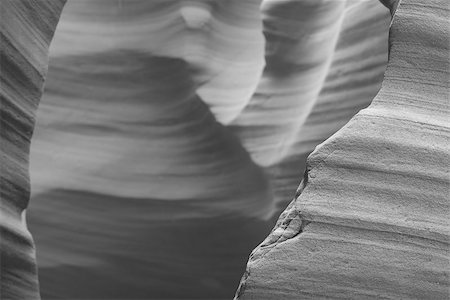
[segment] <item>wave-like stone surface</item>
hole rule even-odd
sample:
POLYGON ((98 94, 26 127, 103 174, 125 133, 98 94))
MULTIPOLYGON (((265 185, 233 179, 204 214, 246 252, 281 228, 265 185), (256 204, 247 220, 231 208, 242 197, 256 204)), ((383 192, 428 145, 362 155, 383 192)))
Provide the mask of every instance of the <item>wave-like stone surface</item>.
POLYGON ((227 1, 215 0, 122 0, 118 1, 102 0, 70 0, 64 9, 62 21, 58 26, 57 39, 52 43, 51 56, 56 57, 72 55, 80 57, 94 53, 110 53, 118 50, 139 51, 145 52, 149 56, 176 58, 184 60, 189 67, 190 76, 195 84, 198 95, 209 107, 219 121, 226 124, 235 118, 248 102, 259 80, 264 63, 264 38, 262 33, 259 7, 262 0, 231 0, 227 1))
POLYGON ((47 93, 39 112, 45 125, 45 130, 36 132, 34 160, 33 168, 38 170, 37 182, 45 182, 34 195, 29 216, 29 223, 37 242, 43 295, 72 298, 113 297, 201 297, 229 294, 238 281, 233 270, 238 270, 245 262, 245 252, 263 236, 265 219, 272 210, 273 205, 267 180, 258 166, 254 164, 237 139, 216 121, 206 105, 193 90, 185 62, 178 59, 149 56, 138 52, 117 51, 92 56, 55 58, 51 62, 47 85, 47 93), (77 277, 82 267, 88 275, 82 276, 89 282, 105 282, 95 288, 79 290, 77 277), (234 239, 244 247, 225 241, 234 239), (86 82, 96 82, 88 88, 83 88, 86 82), (82 251, 77 245, 91 245, 82 251), (74 271, 63 271, 71 268, 79 268, 74 271), (130 277, 122 277, 125 270, 130 277), (108 289, 113 282, 116 289, 108 289))
POLYGON ((232 297, 244 267, 247 254, 264 236, 271 226, 268 219, 274 210, 270 185, 261 168, 254 163, 238 139, 224 125, 248 102, 262 70, 264 44, 259 16, 259 1, 117 1, 69 1, 65 7, 51 50, 51 59, 45 93, 38 112, 38 124, 34 135, 31 169, 33 185, 33 200, 28 218, 30 227, 37 242, 42 297, 67 298, 203 298, 232 297), (205 16, 210 15, 201 25, 197 15, 205 16), (239 77, 232 76, 229 72, 238 72, 239 77))
POLYGON ((356 299, 378 298, 389 299, 449 299, 449 210, 448 196, 450 192, 449 172, 450 156, 448 147, 450 140, 448 93, 449 71, 449 4, 442 0, 427 1, 403 0, 397 8, 397 1, 386 1, 396 13, 390 32, 390 57, 382 88, 370 106, 359 113, 342 129, 318 147, 308 158, 307 171, 296 198, 283 213, 269 237, 253 251, 236 295, 236 299, 306 299, 329 298, 356 299))
POLYGON ((247 254, 263 237, 272 223, 265 220, 276 211, 274 203, 292 197, 305 157, 313 147, 340 127, 358 110, 367 105, 378 90, 387 57, 387 10, 378 2, 328 1, 326 11, 312 1, 263 2, 263 23, 258 1, 120 1, 90 1, 70 1, 66 6, 51 49, 50 69, 33 142, 32 164, 33 194, 29 221, 37 242, 43 295, 62 297, 126 296, 131 297, 231 297, 243 271, 247 254), (109 278, 116 288, 108 289, 108 285, 80 290, 73 280, 82 269, 87 285, 109 278), (314 127, 313 142, 305 143, 298 132, 305 120, 314 127), (276 158, 258 156, 272 140, 278 153, 276 158), (289 131, 289 142, 281 145, 276 144, 284 130, 289 131), (170 211, 170 224, 152 211, 170 211), (272 30, 277 27, 288 36, 281 40, 272 30), (129 281, 121 275, 126 270, 139 280, 129 281), (318 113, 329 117, 321 126, 316 120, 318 113), (193 241, 191 252, 182 249, 188 240, 193 241), (371 18, 357 17, 365 10, 371 10, 371 18), (111 220, 120 220, 122 225, 114 231, 111 220), (234 243, 224 243, 224 237, 232 233, 234 243), (165 280, 170 274, 178 274, 173 281, 165 280), (92 245, 83 251, 75 245, 92 245), (292 43, 287 37, 296 32, 295 38, 292 43), (200 22, 199 16, 206 18, 192 28, 191 23, 200 22), (264 50, 263 30, 268 41, 264 50), (289 51, 289 59, 284 59, 283 51, 289 51), (264 51, 267 64, 263 73, 264 51), (301 149, 293 155, 294 145, 301 149), (262 88, 266 95, 258 97, 262 88), (316 116, 309 119, 311 109, 316 116))
POLYGON ((264 167, 274 166, 290 155, 310 152, 319 143, 328 137, 343 125, 358 111, 368 105, 378 91, 387 58, 386 44, 389 19, 385 8, 377 1, 317 1, 295 0, 285 1, 269 0, 262 3, 264 31, 267 43, 265 52, 266 64, 261 80, 250 102, 239 117, 231 124, 256 162, 264 167))
POLYGON ((47 71, 48 47, 52 38, 60 13, 65 1, 61 0, 25 1, 7 0, 0 3, 0 76, 1 80, 0 101, 0 134, 1 138, 0 151, 0 261, 0 299, 39 299, 39 291, 34 243, 26 225, 25 216, 25 210, 28 205, 30 190, 28 167, 29 148, 35 120, 35 114, 43 88, 44 78, 47 71))
MULTIPOLYGON (((37 244, 42 293, 45 298, 206 298, 231 297, 245 268, 246 255, 266 234, 273 223, 268 219, 276 210, 274 203, 291 197, 303 168, 304 158, 315 146, 341 127, 359 110, 369 104, 379 87, 387 56, 388 11, 377 1, 268 1, 252 0, 215 1, 159 0, 72 0, 66 5, 50 50, 51 59, 45 93, 39 107, 31 158, 33 193, 28 220, 37 244)), ((62 2, 18 0, 12 5, 14 18, 2 18, 2 31, 23 44, 16 52, 22 55, 33 54, 41 67, 46 69, 46 49, 49 39, 44 43, 37 37, 8 29, 17 26, 32 33, 41 16, 51 25, 55 24, 62 2), (46 46, 35 51, 33 45, 46 46)), ((23 216, 15 215, 9 207, 21 212, 28 202, 28 148, 33 122, 25 129, 18 127, 18 134, 26 133, 24 141, 11 139, 13 129, 2 125, 2 151, 13 157, 18 154, 17 170, 11 170, 19 191, 26 191, 1 207, 6 219, 17 220, 9 229, 26 232, 23 216)), ((19 289, 32 294, 17 299, 37 298, 35 270, 28 272, 9 259, 5 274, 22 274, 34 279, 34 289, 19 289)), ((28 72, 29 68, 14 56, 19 71, 4 72, 2 44, 2 81, 15 80, 20 72, 28 72)), ((20 114, 34 115, 40 93, 35 93, 31 107, 27 102, 14 101, 20 114)), ((27 251, 28 263, 34 264, 32 248, 15 242, 5 253, 27 251)), ((13 82, 10 90, 32 91, 32 87, 13 82)), ((2 123, 5 107, 2 103, 2 123)))
MULTIPOLYGON (((275 92, 269 96, 278 100, 277 108, 268 108, 265 113, 261 110, 256 110, 257 119, 251 119, 250 114, 246 116, 258 125, 252 126, 235 128, 240 136, 244 138, 244 145, 249 145, 251 155, 257 162, 259 153, 270 154, 272 145, 267 141, 279 139, 274 133, 282 135, 291 134, 290 142, 283 143, 280 150, 285 153, 275 158, 276 163, 270 164, 267 168, 272 182, 275 202, 284 208, 292 197, 305 168, 306 156, 319 144, 338 130, 360 110, 366 107, 379 90, 387 59, 387 45, 389 18, 387 11, 376 1, 347 1, 342 17, 342 21, 338 39, 335 46, 325 80, 321 82, 306 78, 310 86, 321 85, 317 98, 310 99, 314 104, 306 120, 297 119, 291 123, 285 123, 284 118, 280 117, 278 123, 274 122, 271 126, 264 126, 262 119, 272 119, 271 110, 282 110, 286 117, 296 119, 296 107, 284 106, 282 99, 275 92), (257 148, 251 152, 253 146, 257 148)), ((302 11, 300 4, 308 4, 308 2, 300 1, 291 5, 302 11)), ((291 85, 294 89, 299 82, 291 81, 291 85)), ((292 102, 293 106, 303 104, 292 102)), ((253 106, 249 106, 247 111, 251 111, 253 106)), ((299 98, 304 97, 298 93, 299 98)))

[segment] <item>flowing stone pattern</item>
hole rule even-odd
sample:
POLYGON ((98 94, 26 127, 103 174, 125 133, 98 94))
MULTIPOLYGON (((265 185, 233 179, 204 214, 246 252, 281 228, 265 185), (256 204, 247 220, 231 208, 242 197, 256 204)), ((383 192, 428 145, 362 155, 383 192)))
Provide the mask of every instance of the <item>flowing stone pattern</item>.
POLYGON ((390 17, 387 9, 377 1, 327 1, 324 7, 317 1, 270 1, 250 0, 216 1, 156 0, 76 0, 67 2, 50 48, 50 63, 45 92, 40 103, 31 149, 32 200, 28 212, 28 223, 36 243, 42 297, 47 298, 232 298, 246 263, 248 254, 268 233, 276 220, 273 219, 292 197, 303 172, 306 155, 318 144, 344 125, 355 113, 369 104, 379 89, 387 60, 387 36, 390 17))
POLYGON ((399 3, 394 1, 385 1, 395 14, 390 33, 390 53, 388 66, 381 89, 371 105, 357 114, 347 125, 315 149, 308 159, 306 172, 295 199, 282 214, 269 237, 252 252, 235 299, 316 299, 320 298, 347 299, 449 299, 449 281, 449 177, 450 155, 448 146, 450 141, 449 114, 449 6, 446 0, 421 1, 417 0, 404 0, 399 3))
POLYGON ((0 165, 1 169, 0 178, 0 299, 39 299, 39 290, 35 257, 34 243, 25 223, 25 210, 28 204, 30 192, 30 187, 28 166, 30 142, 35 122, 35 114, 42 92, 48 59, 48 48, 64 4, 65 0, 20 1, 16 0, 3 0, 0 4, 0 76, 1 80, 0 101, 0 165))
MULTIPOLYGON (((27 219, 37 243, 41 286, 44 298, 206 298, 230 297, 245 266, 245 256, 271 227, 270 218, 294 191, 307 153, 345 124, 358 111, 368 105, 378 91, 387 57, 388 11, 377 1, 255 0, 207 1, 165 0, 72 0, 67 3, 50 50, 51 59, 45 93, 39 108, 31 155, 33 194, 27 219)), ((318 298, 446 298, 448 287, 448 230, 446 221, 448 186, 448 59, 448 21, 445 1, 430 0, 426 5, 404 0, 391 29, 390 63, 383 87, 370 108, 363 111, 311 155, 300 194, 282 214, 272 234, 253 253, 237 296, 249 299, 318 298)), ((1 299, 39 299, 33 242, 26 225, 24 212, 29 200, 28 155, 34 120, 47 67, 48 47, 65 0, 2 0, 1 7, 1 277, 1 299)), ((395 13, 397 1, 382 1, 395 13)))

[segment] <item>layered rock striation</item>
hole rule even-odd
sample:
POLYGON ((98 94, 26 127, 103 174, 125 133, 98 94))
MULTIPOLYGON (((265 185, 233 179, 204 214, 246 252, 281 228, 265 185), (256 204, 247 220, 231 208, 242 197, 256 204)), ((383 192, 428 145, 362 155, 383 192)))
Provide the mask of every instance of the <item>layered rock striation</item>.
POLYGON ((266 234, 273 223, 269 218, 291 197, 302 173, 305 156, 320 142, 337 130, 360 109, 368 105, 379 88, 387 56, 388 11, 378 1, 327 1, 324 7, 313 1, 121 1, 68 1, 50 50, 51 59, 45 94, 41 102, 32 148, 31 163, 33 190, 29 222, 37 243, 43 296, 78 298, 107 297, 175 297, 206 298, 231 297, 245 268, 245 257, 266 234), (307 136, 301 133, 303 126, 311 126, 307 136))
POLYGON ((25 210, 28 204, 30 193, 29 171, 28 167, 30 142, 35 122, 35 114, 42 92, 45 76, 47 71, 48 49, 65 0, 21 1, 7 0, 0 3, 0 77, 1 81, 0 90, 0 165, 1 169, 0 178, 0 299, 39 299, 39 291, 34 243, 26 225, 25 210))
POLYGON ((69 1, 65 7, 51 50, 51 59, 45 94, 41 102, 31 158, 33 197, 29 217, 30 226, 37 242, 42 296, 59 298, 204 298, 231 297, 244 267, 247 252, 258 243, 270 227, 268 219, 274 210, 270 185, 262 169, 254 163, 238 139, 224 126, 248 101, 261 72, 263 61, 263 39, 259 17, 259 1, 69 1), (239 76, 232 76, 229 72, 238 72, 239 76))
MULTIPOLYGON (((66 4, 51 47, 46 89, 39 107, 31 152, 32 199, 27 219, 36 242, 42 295, 46 298, 231 298, 245 267, 246 255, 267 233, 272 224, 271 218, 293 193, 304 170, 305 158, 315 146, 343 126, 355 113, 369 104, 379 89, 387 58, 387 30, 391 16, 379 1, 241 0, 224 1, 152 0, 71 0, 66 4)), ((416 84, 412 93, 407 87, 414 81, 393 66, 376 101, 311 156, 302 197, 322 196, 303 209, 295 201, 282 216, 277 228, 252 256, 241 297, 263 297, 294 296, 299 285, 282 280, 275 290, 270 272, 280 272, 276 280, 287 279, 300 266, 317 274, 302 295, 308 297, 308 289, 332 293, 338 290, 344 296, 354 292, 344 285, 357 277, 347 274, 342 264, 333 266, 327 256, 315 264, 299 258, 300 252, 287 251, 281 268, 272 263, 272 254, 317 227, 325 250, 331 245, 326 238, 344 236, 350 243, 365 238, 364 244, 383 245, 369 250, 381 255, 387 244, 378 240, 391 239, 389 229, 394 227, 400 239, 416 234, 412 225, 423 222, 421 196, 431 197, 441 214, 434 215, 430 233, 442 220, 442 171, 427 172, 411 163, 412 157, 431 167, 444 151, 442 147, 444 116, 434 101, 428 114, 412 98, 437 92, 443 109, 443 91, 416 84), (418 141, 413 127, 404 125, 409 116, 422 116, 427 123, 434 113, 440 129, 418 141), (413 206, 400 207, 412 181, 416 186, 427 185, 415 194, 413 206), (387 210, 382 214, 373 214, 379 205, 387 210), (285 287, 290 284, 292 291, 275 293, 285 287), (420 170, 411 181, 410 169, 420 170), (377 225, 383 234, 367 229, 377 225), (418 213, 405 217, 416 206, 418 213), (406 168, 400 176, 396 167, 406 168)), ((64 1, 11 0, 2 2, 1 76, 2 80, 1 132, 2 296, 6 299, 39 299, 33 243, 25 224, 24 212, 29 200, 28 163, 29 146, 47 63, 48 47, 64 1)), ((367 272, 368 263, 349 252, 356 248, 342 246, 329 254, 349 262, 367 272)), ((433 40, 443 34, 436 25, 429 46, 438 61, 442 54, 433 40)), ((353 286, 360 296, 371 296, 359 286, 353 286)), ((426 244, 427 231, 415 243, 426 244)), ((417 282, 410 278, 404 270, 408 286, 417 282)), ((428 270, 422 263, 415 271, 428 270)))
POLYGON ((395 15, 390 32, 390 56, 382 87, 370 106, 360 112, 343 128, 315 149, 308 159, 306 173, 295 199, 282 214, 269 237, 252 252, 235 299, 306 299, 329 298, 356 299, 380 298, 387 299, 449 299, 449 209, 448 196, 450 191, 449 174, 450 157, 449 148, 448 98, 449 66, 449 10, 446 1, 436 0, 425 3, 415 0, 404 0, 399 4, 395 1, 387 1, 395 15))

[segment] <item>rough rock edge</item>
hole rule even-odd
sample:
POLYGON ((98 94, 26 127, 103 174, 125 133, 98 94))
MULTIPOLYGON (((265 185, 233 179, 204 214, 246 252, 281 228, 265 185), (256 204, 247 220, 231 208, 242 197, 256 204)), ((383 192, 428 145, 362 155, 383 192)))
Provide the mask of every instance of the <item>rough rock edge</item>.
POLYGON ((401 1, 402 0, 380 0, 381 3, 389 9, 392 17, 391 21, 391 25, 392 25, 392 21, 395 14, 401 1))
MULTIPOLYGON (((301 213, 296 206, 296 202, 308 184, 309 172, 320 164, 316 162, 314 167, 311 166, 310 156, 308 157, 306 169, 303 180, 301 182, 296 192, 294 199, 287 207, 280 216, 274 228, 265 240, 253 250, 249 257, 246 269, 241 279, 235 295, 234 300, 240 300, 246 289, 246 283, 251 274, 250 269, 252 264, 264 256, 279 244, 284 242, 297 236, 303 232, 306 226, 312 222, 306 219, 301 213)), ((390 25, 391 27, 396 12, 402 0, 378 0, 390 10, 392 16, 390 25)), ((326 159, 321 159, 320 161, 324 161, 326 159)))
POLYGON ((296 192, 294 199, 287 207, 280 216, 276 224, 271 232, 265 240, 253 250, 249 257, 246 269, 242 277, 234 298, 235 300, 239 300, 246 288, 246 283, 250 273, 251 264, 262 258, 278 245, 301 234, 311 221, 305 219, 301 214, 296 205, 296 201, 306 187, 308 182, 309 173, 310 167, 308 166, 304 174, 304 177, 299 186, 296 192))

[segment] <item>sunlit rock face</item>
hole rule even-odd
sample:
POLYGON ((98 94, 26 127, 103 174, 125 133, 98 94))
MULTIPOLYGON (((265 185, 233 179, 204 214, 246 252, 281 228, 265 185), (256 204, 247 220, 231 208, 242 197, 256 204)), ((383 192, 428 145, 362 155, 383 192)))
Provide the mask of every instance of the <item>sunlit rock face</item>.
MULTIPOLYGON (((42 297, 46 298, 71 299, 232 298, 249 252, 266 236, 273 224, 272 219, 293 195, 303 173, 305 156, 318 144, 339 129, 357 112, 369 104, 379 89, 387 57, 388 10, 377 1, 267 1, 251 0, 217 1, 121 0, 69 0, 64 8, 50 51, 50 62, 45 91, 39 106, 31 153, 32 198, 27 222, 36 241, 42 297)), ((20 174, 19 187, 27 191, 28 152, 30 131, 23 143, 10 141, 2 127, 2 139, 10 143, 4 152, 11 156, 16 146, 22 153, 13 174, 20 174)), ((6 20, 28 29, 40 13, 49 19, 49 9, 27 0, 16 0, 25 5, 16 11, 18 18, 6 20)), ((1 211, 16 221, 10 228, 27 233, 20 215, 28 201, 28 194, 23 192, 1 211)), ((30 41, 18 39, 26 45, 16 51, 23 54, 40 40, 27 32, 30 41)), ((19 111, 35 114, 39 93, 31 106, 20 105, 19 111)), ((29 269, 13 264, 7 267, 25 275, 35 274, 29 269)), ((47 60, 45 50, 37 61, 45 68, 47 60)), ((23 289, 38 298, 35 277, 33 289, 23 289)), ((16 242, 10 248, 23 251, 26 247, 16 242)), ((29 262, 34 262, 30 245, 29 262)))
POLYGON ((448 146, 450 142, 448 92, 449 69, 449 9, 447 1, 441 0, 426 2, 415 0, 402 0, 398 6, 398 1, 385 1, 395 15, 390 32, 390 57, 382 87, 370 106, 360 112, 339 131, 316 148, 307 160, 307 170, 294 200, 282 214, 270 235, 252 253, 235 299, 323 299, 327 298, 352 299, 446 299, 450 298, 449 271, 449 204, 450 184, 449 177, 450 155, 448 146))

